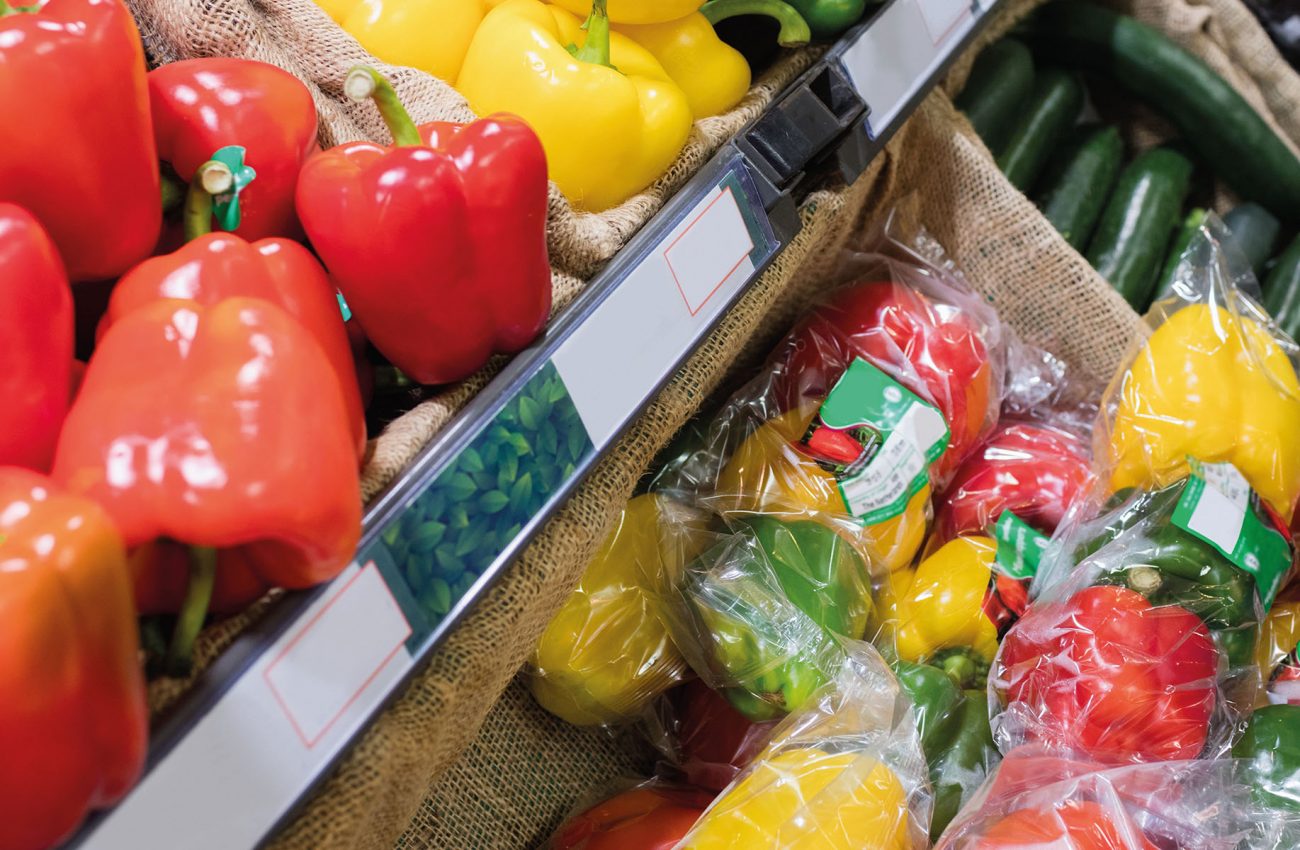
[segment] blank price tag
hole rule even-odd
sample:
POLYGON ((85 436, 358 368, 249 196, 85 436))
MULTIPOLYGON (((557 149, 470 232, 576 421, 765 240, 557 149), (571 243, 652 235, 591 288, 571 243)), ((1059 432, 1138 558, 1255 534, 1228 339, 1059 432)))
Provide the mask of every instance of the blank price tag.
POLYGON ((730 186, 724 186, 721 192, 709 202, 664 251, 664 259, 692 315, 697 314, 714 294, 748 258, 754 247, 754 241, 750 234, 733 190, 730 186))
POLYGON ((921 90, 929 78, 945 60, 950 51, 973 26, 975 19, 970 0, 897 0, 876 17, 855 43, 846 48, 842 60, 846 73, 870 109, 868 120, 873 136, 879 136, 898 116, 911 97, 921 90))

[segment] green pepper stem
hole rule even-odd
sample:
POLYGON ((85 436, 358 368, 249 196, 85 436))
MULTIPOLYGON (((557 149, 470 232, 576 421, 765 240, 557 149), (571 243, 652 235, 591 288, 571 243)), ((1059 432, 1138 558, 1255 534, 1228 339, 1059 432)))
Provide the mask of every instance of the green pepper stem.
POLYGON ((34 13, 40 11, 40 4, 35 4, 26 6, 12 5, 4 0, 0 0, 0 18, 15 14, 34 13))
POLYGON ((754 14, 772 18, 778 22, 780 29, 777 38, 779 45, 787 47, 801 46, 811 41, 811 32, 809 26, 797 9, 782 0, 710 0, 701 7, 700 12, 713 25, 732 17, 754 14))
POLYGON ((958 686, 964 688, 977 677, 977 668, 972 659, 965 655, 953 654, 942 660, 941 667, 958 686))
POLYGON ((573 52, 574 57, 580 61, 612 68, 610 48, 611 37, 610 22, 607 12, 607 0, 593 0, 591 13, 584 26, 586 30, 586 38, 582 47, 573 52))
POLYGON ((423 144, 417 128, 389 81, 371 66, 356 66, 349 71, 344 83, 344 94, 356 103, 372 99, 393 138, 394 146, 419 146, 423 144))
POLYGON ((162 210, 165 215, 179 207, 186 201, 187 187, 168 173, 162 173, 160 180, 160 189, 162 210))
POLYGON ((183 215, 184 236, 187 242, 212 232, 213 196, 231 191, 234 185, 234 176, 228 165, 215 160, 210 160, 200 165, 196 171, 186 194, 183 215))
POLYGON ((192 668, 194 644, 206 618, 215 583, 217 563, 217 550, 211 547, 189 547, 189 573, 186 594, 174 628, 164 664, 165 675, 179 677, 187 676, 192 668))

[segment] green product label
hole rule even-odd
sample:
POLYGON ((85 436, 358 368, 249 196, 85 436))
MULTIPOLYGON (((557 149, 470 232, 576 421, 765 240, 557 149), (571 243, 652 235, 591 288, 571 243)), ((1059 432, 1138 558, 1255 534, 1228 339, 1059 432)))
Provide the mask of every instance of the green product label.
POLYGON ((835 477, 848 511, 868 526, 902 514, 911 498, 927 483, 929 466, 943 454, 949 443, 950 432, 940 412, 862 358, 856 358, 829 393, 800 446, 835 477))
POLYGON ((991 534, 998 544, 994 567, 1002 573, 1016 579, 1032 579, 1037 573, 1043 554, 1049 544, 1049 537, 1034 529, 1009 510, 1004 510, 991 529, 991 534))
POLYGON ((1191 472, 1173 514, 1174 524, 1210 544, 1234 564, 1254 578, 1265 610, 1270 607, 1292 562, 1291 548, 1285 536, 1274 524, 1257 494, 1252 491, 1243 475, 1230 463, 1208 464, 1189 458, 1191 472))

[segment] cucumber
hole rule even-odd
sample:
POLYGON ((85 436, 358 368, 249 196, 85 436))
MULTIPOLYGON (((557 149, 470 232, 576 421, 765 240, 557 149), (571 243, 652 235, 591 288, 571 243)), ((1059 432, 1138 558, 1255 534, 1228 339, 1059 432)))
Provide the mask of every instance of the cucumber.
POLYGON ((1169 149, 1157 148, 1143 153, 1124 169, 1088 248, 1087 257, 1097 271, 1138 311, 1144 311, 1148 303, 1172 234, 1179 221, 1181 208, 1192 175, 1192 163, 1185 157, 1169 149))
POLYGON ((1048 67, 1040 70, 1036 77, 1032 93, 1013 129, 1010 140, 997 158, 998 165, 1012 184, 1023 191, 1029 191, 1045 165, 1051 152, 1076 121, 1084 105, 1084 89, 1077 76, 1060 68, 1048 67))
POLYGON ((1300 332, 1300 235, 1298 235, 1278 258, 1275 265, 1263 283, 1264 305, 1282 330, 1294 340, 1300 332))
POLYGON ((1080 128, 1066 144, 1052 154, 1043 179, 1043 187, 1036 201, 1045 216, 1075 249, 1082 251, 1098 221, 1118 177, 1122 163, 1124 147, 1118 130, 1112 126, 1089 125, 1080 128))
POLYGON ((1031 52, 1023 43, 1007 37, 985 49, 976 60, 966 84, 954 103, 966 116, 989 150, 996 156, 1004 149, 1015 123, 1032 92, 1034 81, 1034 70, 1031 52))
POLYGON ((1037 54, 1065 64, 1104 72, 1174 122, 1189 145, 1244 199, 1256 201, 1286 221, 1300 223, 1300 161, 1238 93, 1207 65, 1155 30, 1119 13, 1079 0, 1062 0, 1046 5, 1033 16, 1029 27, 1030 45, 1037 54))
POLYGON ((1257 277, 1261 276, 1264 265, 1275 250, 1280 234, 1280 221, 1257 203, 1247 202, 1227 212, 1223 220, 1257 277))
POLYGON ((1163 268, 1157 282, 1152 302, 1163 300, 1173 295, 1173 286, 1176 274, 1182 255, 1190 245, 1192 240, 1205 220, 1207 213, 1206 209, 1196 208, 1189 213, 1170 245, 1163 268))

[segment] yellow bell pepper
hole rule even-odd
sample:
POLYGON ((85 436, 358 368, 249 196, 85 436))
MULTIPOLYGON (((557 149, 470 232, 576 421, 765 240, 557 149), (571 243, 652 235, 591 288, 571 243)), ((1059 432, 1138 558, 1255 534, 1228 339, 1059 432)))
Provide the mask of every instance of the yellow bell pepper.
POLYGON ((910 662, 934 662, 943 667, 955 666, 954 672, 967 679, 969 673, 985 673, 998 648, 998 630, 983 610, 997 549, 995 541, 982 535, 955 538, 920 563, 915 571, 905 570, 890 575, 885 593, 886 631, 892 633, 899 659, 910 662))
MULTIPOLYGON (((847 508, 834 476, 796 448, 817 411, 815 407, 805 406, 781 415, 765 423, 741 444, 722 471, 714 489, 726 500, 725 508, 746 512, 784 508, 806 509, 834 516, 847 516, 847 508)), ((930 513, 928 485, 914 495, 900 515, 856 531, 854 541, 871 563, 887 571, 899 570, 909 565, 923 542, 930 513)))
POLYGON ((688 139, 693 119, 685 95, 648 51, 624 36, 610 33, 603 0, 597 0, 585 34, 581 22, 564 11, 535 0, 507 0, 486 15, 469 48, 456 85, 477 113, 510 112, 522 116, 537 133, 545 148, 551 177, 574 205, 595 212, 617 205, 649 185, 667 170, 688 139), (579 45, 574 55, 566 49, 569 44, 579 45))
MULTIPOLYGON (((608 0, 608 16, 611 22, 617 23, 638 24, 658 23, 678 19, 696 12, 703 4, 704 0, 608 0)), ((592 9, 592 0, 553 0, 556 5, 574 14, 585 18, 592 9)))
POLYGON ((1111 436, 1112 489, 1166 486, 1189 474, 1188 455, 1206 463, 1231 462, 1256 492, 1289 522, 1300 494, 1300 384, 1290 360, 1266 330, 1249 318, 1236 319, 1222 308, 1194 303, 1172 314, 1152 335, 1119 385, 1117 411, 1111 436))
POLYGON ((612 724, 636 716, 651 700, 685 677, 687 667, 654 608, 652 584, 664 570, 659 537, 660 503, 653 493, 632 499, 576 588, 547 627, 531 659, 530 689, 539 703, 550 712, 575 725, 612 724))
POLYGON ((1268 705, 1267 686, 1271 674, 1300 643, 1300 600, 1277 600, 1261 625, 1256 660, 1262 676, 1262 686, 1257 705, 1268 705))
POLYGON ((752 81, 750 66, 742 54, 719 38, 713 27, 720 21, 740 14, 763 14, 776 19, 780 25, 778 40, 783 47, 807 44, 811 37, 808 25, 794 8, 781 0, 713 0, 701 10, 677 19, 648 24, 620 24, 614 28, 650 50, 672 80, 681 87, 696 119, 718 115, 731 109, 746 95, 752 81))
POLYGON ((485 0, 318 0, 319 5, 369 52, 386 63, 416 68, 450 83, 456 80, 470 44, 487 11, 485 0))
POLYGON ((752 850, 769 847, 784 850, 905 850, 910 847, 908 797, 896 774, 882 762, 862 753, 845 752, 832 754, 813 747, 790 749, 760 760, 751 774, 716 801, 677 848, 681 850, 752 850))

